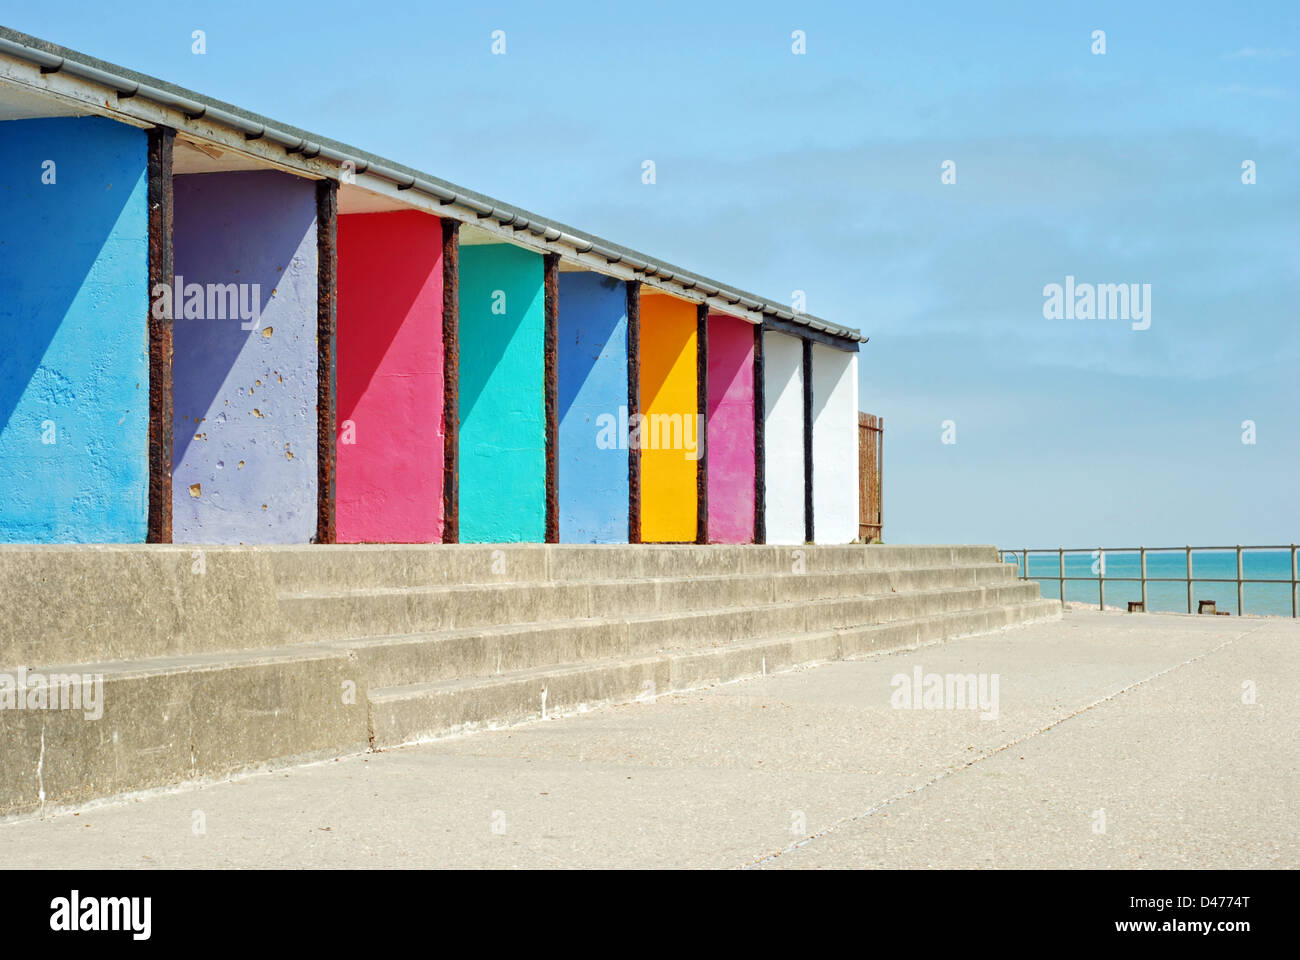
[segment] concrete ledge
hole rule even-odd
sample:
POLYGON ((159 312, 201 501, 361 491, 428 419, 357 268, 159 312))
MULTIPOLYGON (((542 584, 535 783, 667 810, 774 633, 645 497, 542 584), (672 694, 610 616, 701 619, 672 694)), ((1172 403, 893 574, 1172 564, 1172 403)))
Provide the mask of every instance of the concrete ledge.
POLYGON ((198 778, 224 775, 269 761, 362 750, 368 746, 367 691, 364 675, 345 653, 315 652, 270 652, 214 662, 209 658, 178 658, 159 665, 96 664, 49 668, 48 672, 102 674, 102 717, 89 719, 84 711, 45 709, 0 710, 0 815, 33 812, 45 805, 75 804, 99 797, 198 778), (350 683, 350 703, 344 701, 350 683))
POLYGON ((625 604, 638 579, 677 578, 636 609, 654 610, 671 601, 679 609, 718 605, 709 595, 735 590, 735 603, 750 603, 762 596, 761 576, 786 578, 766 585, 792 600, 812 598, 817 579, 828 574, 846 585, 858 570, 892 578, 891 589, 909 590, 926 578, 945 577, 933 568, 952 566, 949 576, 984 583, 999 579, 994 547, 674 545, 609 546, 512 544, 504 545, 190 546, 174 545, 0 545, 0 582, 6 583, 4 616, 0 617, 0 668, 265 648, 326 638, 590 615, 625 604), (444 604, 421 607, 419 598, 370 599, 364 604, 341 600, 357 587, 388 590, 458 588, 465 594, 445 616, 444 604), (486 599, 478 587, 533 584, 502 609, 499 598, 486 599), (331 593, 333 610, 312 614, 318 600, 331 593), (609 579, 613 571, 621 583, 591 588, 586 581, 609 579), (723 582, 738 573, 757 576, 753 581, 723 582))
POLYGON ((0 583, 4 583, 4 607, 0 621, 0 669, 28 665, 120 659, 176 653, 279 646, 287 633, 278 610, 273 571, 264 551, 240 548, 188 548, 161 546, 4 546, 0 546, 0 583))

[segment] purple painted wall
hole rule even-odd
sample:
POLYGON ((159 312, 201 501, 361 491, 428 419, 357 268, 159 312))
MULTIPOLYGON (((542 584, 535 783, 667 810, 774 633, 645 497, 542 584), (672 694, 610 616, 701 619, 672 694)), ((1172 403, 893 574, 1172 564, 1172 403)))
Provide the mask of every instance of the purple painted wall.
POLYGON ((194 543, 309 543, 316 530, 317 261, 314 183, 273 171, 184 175, 175 177, 175 271, 185 285, 184 296, 173 304, 174 325, 175 441, 173 464, 174 541, 194 543), (235 301, 209 285, 234 285, 235 301))

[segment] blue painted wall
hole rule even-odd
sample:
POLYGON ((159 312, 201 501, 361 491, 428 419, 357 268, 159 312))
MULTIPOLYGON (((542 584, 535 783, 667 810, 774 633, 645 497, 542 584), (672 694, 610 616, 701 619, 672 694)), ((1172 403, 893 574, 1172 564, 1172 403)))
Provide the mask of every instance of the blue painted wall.
POLYGON ((141 542, 147 534, 148 325, 146 133, 103 118, 55 118, 0 122, 0 542, 141 542), (42 184, 44 162, 53 161, 54 184, 42 184))
POLYGON ((459 520, 461 542, 542 542, 545 537, 544 318, 543 263, 540 255, 509 244, 465 245, 460 252, 459 301, 460 324, 459 395, 459 520))
POLYGON ((564 272, 559 275, 558 365, 559 423, 558 486, 561 542, 627 543, 628 536, 628 457, 625 422, 619 411, 627 406, 627 320, 625 283, 593 273, 564 272))
POLYGON ((250 308, 255 301, 261 312, 254 323, 232 315, 222 319, 204 303, 203 317, 187 317, 181 303, 174 304, 174 396, 173 539, 179 543, 307 543, 316 532, 317 486, 317 262, 314 182, 273 171, 186 175, 175 177, 175 271, 185 284, 245 284, 250 308))

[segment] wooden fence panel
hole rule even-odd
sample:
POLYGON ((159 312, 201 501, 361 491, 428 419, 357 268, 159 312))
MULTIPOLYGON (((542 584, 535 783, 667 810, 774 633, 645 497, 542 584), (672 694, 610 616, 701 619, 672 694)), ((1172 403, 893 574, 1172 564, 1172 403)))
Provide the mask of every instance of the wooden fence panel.
POLYGON ((884 419, 870 414, 859 412, 859 446, 860 510, 859 537, 862 542, 867 543, 883 538, 883 511, 882 507, 883 481, 882 475, 884 419))

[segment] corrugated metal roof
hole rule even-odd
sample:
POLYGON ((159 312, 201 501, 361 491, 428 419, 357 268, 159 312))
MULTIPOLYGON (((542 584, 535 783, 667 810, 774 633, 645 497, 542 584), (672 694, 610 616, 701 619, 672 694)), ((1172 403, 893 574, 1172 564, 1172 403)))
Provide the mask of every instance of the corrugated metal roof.
POLYGON ((677 283, 771 317, 811 332, 857 343, 867 341, 860 331, 804 313, 796 313, 785 305, 727 285, 570 226, 533 213, 368 152, 268 118, 141 73, 91 57, 5 27, 0 27, 0 52, 38 65, 46 72, 65 71, 117 91, 124 97, 137 96, 169 107, 182 109, 191 120, 204 119, 230 127, 250 137, 263 138, 283 145, 286 150, 306 158, 322 157, 338 163, 353 161, 358 174, 369 173, 476 214, 533 234, 546 244, 562 243, 628 266, 637 271, 677 283))

